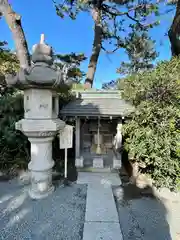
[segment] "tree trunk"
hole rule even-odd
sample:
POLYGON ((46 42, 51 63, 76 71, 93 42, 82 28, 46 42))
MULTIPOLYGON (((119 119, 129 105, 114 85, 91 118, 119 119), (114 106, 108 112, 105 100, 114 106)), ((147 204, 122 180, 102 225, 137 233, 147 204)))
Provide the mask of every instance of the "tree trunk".
POLYGON ((96 70, 97 66, 98 59, 100 54, 102 41, 102 33, 101 16, 101 10, 100 10, 97 8, 93 8, 92 12, 92 16, 94 21, 95 26, 94 29, 94 38, 92 51, 92 55, 91 55, 88 67, 87 75, 85 80, 85 84, 86 88, 92 88, 93 83, 96 70))
POLYGON ((176 7, 176 11, 174 19, 172 24, 169 30, 168 35, 171 43, 171 47, 172 55, 175 56, 179 55, 180 53, 180 0, 178 0, 176 7))
POLYGON ((27 68, 30 64, 30 57, 28 49, 28 47, 23 29, 21 23, 21 16, 14 12, 11 7, 7 0, 0 0, 0 10, 5 18, 6 21, 12 33, 15 44, 17 57, 19 60, 21 69, 22 68, 27 68))

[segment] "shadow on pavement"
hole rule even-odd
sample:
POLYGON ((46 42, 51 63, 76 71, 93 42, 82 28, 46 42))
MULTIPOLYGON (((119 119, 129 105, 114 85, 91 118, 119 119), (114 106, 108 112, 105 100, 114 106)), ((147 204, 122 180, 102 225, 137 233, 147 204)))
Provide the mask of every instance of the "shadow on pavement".
POLYGON ((134 240, 138 239, 143 240, 175 240, 171 235, 170 230, 169 223, 169 214, 165 206, 161 200, 156 198, 153 191, 152 187, 147 185, 141 188, 129 182, 129 175, 128 177, 124 170, 120 175, 122 182, 122 186, 114 187, 113 190, 117 208, 119 216, 120 223, 124 240, 134 240))
POLYGON ((48 197, 44 199, 33 201, 28 197, 28 190, 29 186, 21 186, 15 181, 10 182, 0 182, 0 239, 5 239, 9 240, 20 239, 45 240, 54 239, 80 240, 82 239, 83 229, 85 218, 86 197, 87 191, 87 186, 83 185, 73 184, 67 188, 57 188, 55 192, 48 197))

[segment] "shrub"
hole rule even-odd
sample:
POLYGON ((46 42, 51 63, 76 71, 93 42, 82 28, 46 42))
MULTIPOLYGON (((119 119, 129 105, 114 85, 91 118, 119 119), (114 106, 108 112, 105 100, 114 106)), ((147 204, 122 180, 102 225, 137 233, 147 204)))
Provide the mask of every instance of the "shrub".
POLYGON ((132 115, 132 119, 124 125, 123 134, 126 138, 125 145, 126 150, 129 152, 129 157, 139 163, 140 167, 140 171, 151 175, 154 182, 157 187, 165 186, 171 189, 176 189, 180 188, 180 58, 174 58, 170 61, 166 61, 159 63, 155 69, 150 71, 130 76, 119 82, 119 86, 122 91, 123 97, 131 102, 136 108, 136 112, 132 115))
POLYGON ((29 158, 29 150, 28 146, 29 146, 27 138, 20 131, 16 131, 15 128, 15 122, 19 120, 23 117, 23 97, 22 93, 15 90, 14 93, 8 94, 10 93, 7 93, 0 97, 0 137, 1 135, 0 142, 0 167, 1 169, 5 169, 7 170, 13 168, 26 168, 29 158))

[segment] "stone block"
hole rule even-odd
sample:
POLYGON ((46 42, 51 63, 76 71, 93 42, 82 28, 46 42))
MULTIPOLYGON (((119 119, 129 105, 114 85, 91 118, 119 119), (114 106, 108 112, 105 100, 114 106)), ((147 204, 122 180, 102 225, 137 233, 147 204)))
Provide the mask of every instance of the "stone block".
POLYGON ((112 189, 112 187, 108 184, 104 183, 104 184, 96 182, 93 183, 93 182, 88 185, 87 199, 86 208, 85 221, 90 222, 94 221, 96 222, 100 222, 102 221, 119 223, 119 221, 115 203, 113 194, 112 189), (96 209, 95 211, 93 210, 96 209))
POLYGON ((84 226, 83 240, 101 240, 99 239, 106 240, 123 240, 122 234, 119 223, 103 222, 86 222, 84 226))
POLYGON ((93 160, 93 168, 103 168, 104 167, 103 158, 101 157, 95 157, 93 160))
POLYGON ((104 186, 117 186, 121 185, 121 179, 120 179, 118 174, 116 173, 106 172, 108 173, 102 172, 79 172, 78 175, 78 181, 77 179, 78 184, 92 184, 92 183, 96 185, 99 184, 101 184, 102 188, 104 186))
POLYGON ((58 98, 56 94, 52 91, 47 89, 29 89, 24 91, 24 106, 25 118, 28 119, 44 119, 57 118, 58 114, 58 98))
POLYGON ((121 159, 118 159, 114 157, 113 160, 113 168, 116 169, 120 169, 122 166, 121 159))
POLYGON ((64 128, 65 124, 66 123, 59 119, 43 119, 39 120, 33 119, 23 119, 17 122, 16 123, 16 129, 21 131, 26 135, 29 137, 34 136, 38 138, 39 137, 41 137, 54 136, 57 131, 63 128, 64 128))
POLYGON ((78 168, 82 168, 84 165, 84 158, 82 156, 78 158, 76 158, 75 162, 75 166, 78 168))

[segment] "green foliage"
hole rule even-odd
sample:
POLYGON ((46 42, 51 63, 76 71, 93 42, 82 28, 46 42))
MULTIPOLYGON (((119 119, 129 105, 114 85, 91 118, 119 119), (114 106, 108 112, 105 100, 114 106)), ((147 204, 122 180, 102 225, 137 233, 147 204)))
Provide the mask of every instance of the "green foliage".
POLYGON ((3 94, 9 93, 14 91, 13 88, 7 88, 5 80, 5 75, 8 74, 13 74, 17 71, 19 67, 19 63, 17 59, 16 55, 11 52, 10 51, 6 46, 7 46, 7 43, 5 42, 0 41, 0 96, 5 95, 3 94))
POLYGON ((111 90, 116 89, 117 89, 117 86, 118 80, 112 80, 106 83, 103 83, 102 85, 102 89, 110 90, 111 88, 111 90))
POLYGON ((6 46, 8 44, 5 42, 0 42, 0 76, 4 75, 8 73, 14 74, 17 70, 19 67, 19 63, 17 59, 16 55, 11 52, 10 51, 6 46))
POLYGON ((62 70, 65 65, 68 67, 68 71, 67 74, 68 78, 72 80, 73 82, 74 83, 79 84, 85 75, 85 74, 82 70, 81 72, 80 66, 82 62, 83 61, 87 59, 83 53, 79 54, 73 53, 69 54, 65 54, 65 55, 60 54, 56 54, 55 57, 55 62, 56 66, 60 68, 62 70))
POLYGON ((5 80, 5 74, 15 74, 19 67, 19 64, 15 54, 14 54, 6 47, 7 43, 5 42, 0 42, 0 137, 0 169, 22 168, 26 168, 28 162, 29 156, 28 147, 27 149, 28 143, 27 138, 21 133, 15 130, 15 122, 19 120, 23 117, 23 98, 22 94, 15 89, 11 87, 11 88, 7 87, 5 80))
POLYGON ((122 74, 127 74, 138 73, 136 72, 147 70, 154 67, 153 66, 152 61, 155 60, 158 55, 154 47, 155 43, 148 35, 148 33, 143 31, 140 31, 136 32, 132 32, 128 37, 126 40, 126 48, 125 50, 128 56, 129 60, 128 62, 122 62, 120 68, 116 71, 122 74))
POLYGON ((23 97, 21 93, 20 92, 16 92, 13 94, 8 94, 8 93, 0 97, 0 137, 1 135, 0 142, 0 169, 21 168, 26 168, 29 158, 28 141, 26 137, 20 132, 15 130, 15 122, 23 118, 23 97))
MULTIPOLYGON (((152 63, 153 59, 154 61, 158 55, 154 47, 155 43, 148 35, 148 33, 143 31, 137 31, 139 32, 134 32, 130 33, 128 37, 126 39, 126 46, 125 51, 129 58, 128 62, 126 62, 122 61, 120 67, 116 71, 124 76, 130 74, 128 75, 133 75, 139 73, 137 72, 142 72, 146 70, 152 69, 154 66, 152 63)), ((117 89, 119 79, 116 80, 112 80, 106 83, 102 84, 102 88, 105 89, 117 89)))
POLYGON ((155 182, 156 186, 165 186, 171 189, 178 189, 180 182, 180 123, 180 75, 180 58, 173 58, 170 62, 160 62, 155 69, 150 71, 129 76, 119 82, 119 87, 122 91, 123 97, 136 106, 136 112, 132 115, 132 119, 124 125, 123 133, 126 139, 125 146, 129 153, 130 159, 131 159, 140 163, 140 166, 145 163, 145 168, 141 169, 141 171, 151 175, 155 182))

